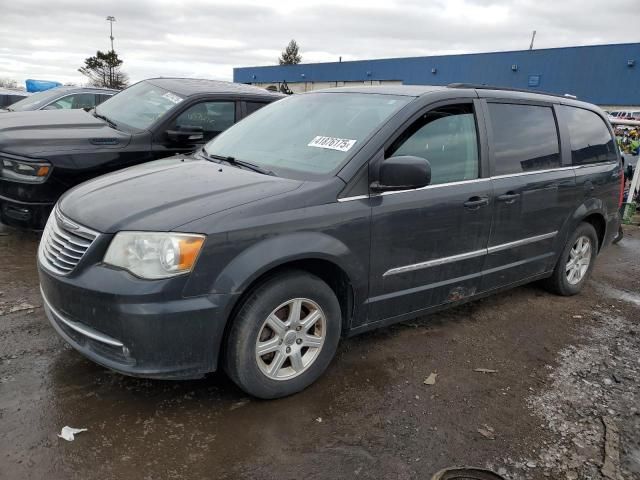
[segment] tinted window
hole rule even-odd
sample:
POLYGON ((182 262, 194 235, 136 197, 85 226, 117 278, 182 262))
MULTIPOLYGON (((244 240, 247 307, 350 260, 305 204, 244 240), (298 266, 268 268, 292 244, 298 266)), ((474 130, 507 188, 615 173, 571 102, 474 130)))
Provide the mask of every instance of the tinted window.
POLYGON ((254 102, 246 102, 246 105, 247 115, 249 115, 253 113, 266 105, 266 103, 254 102))
POLYGON ((405 155, 422 157, 428 160, 431 166, 431 184, 435 184, 474 179, 478 177, 478 152, 475 120, 471 104, 442 108, 428 112, 424 115, 407 130, 391 148, 386 157, 405 155))
POLYGON ((559 144, 553 111, 551 107, 524 105, 489 103, 490 120, 493 133, 493 145, 494 171, 495 175, 509 174, 553 168, 560 166, 559 144))
POLYGON ((562 106, 561 110, 564 120, 568 126, 572 153, 572 164, 579 165, 600 162, 613 161, 617 160, 615 141, 604 121, 595 113, 584 109, 566 106, 562 106))
POLYGON ((175 129, 201 128, 209 138, 227 129, 235 123, 235 104, 232 100, 231 102, 204 102, 198 103, 190 107, 178 116, 175 122, 175 129))

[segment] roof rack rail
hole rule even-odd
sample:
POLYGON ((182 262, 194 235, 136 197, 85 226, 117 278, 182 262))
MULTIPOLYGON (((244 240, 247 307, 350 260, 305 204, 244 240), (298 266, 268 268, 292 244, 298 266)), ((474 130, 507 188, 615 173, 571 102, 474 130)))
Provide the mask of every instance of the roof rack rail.
POLYGON ((524 89, 509 87, 502 87, 483 84, 459 83, 451 83, 447 85, 447 88, 467 88, 471 89, 492 90, 508 91, 528 93, 543 95, 546 95, 564 98, 577 99, 577 96, 565 93, 566 94, 558 94, 528 89, 524 89))

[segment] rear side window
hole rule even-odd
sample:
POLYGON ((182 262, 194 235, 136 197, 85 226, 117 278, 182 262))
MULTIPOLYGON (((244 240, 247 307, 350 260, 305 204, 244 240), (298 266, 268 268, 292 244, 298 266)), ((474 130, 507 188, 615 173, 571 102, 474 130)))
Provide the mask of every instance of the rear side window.
POLYGON ((614 139, 605 123, 600 116, 591 111, 579 108, 566 106, 561 106, 560 108, 563 117, 568 127, 572 154, 572 165, 580 165, 611 161, 617 161, 616 149, 614 139))
POLYGON ((493 136, 494 175, 501 175, 556 168, 561 164, 557 131, 554 115, 551 107, 525 105, 488 103, 493 136))
POLYGON ((263 107, 267 105, 267 103, 259 102, 246 102, 246 112, 247 116, 253 113, 263 107))
POLYGON ((418 156, 428 160, 431 167, 431 184, 437 184, 469 180, 478 178, 478 146, 474 113, 472 105, 457 105, 438 108, 425 114, 405 131, 390 149, 386 156, 418 156))

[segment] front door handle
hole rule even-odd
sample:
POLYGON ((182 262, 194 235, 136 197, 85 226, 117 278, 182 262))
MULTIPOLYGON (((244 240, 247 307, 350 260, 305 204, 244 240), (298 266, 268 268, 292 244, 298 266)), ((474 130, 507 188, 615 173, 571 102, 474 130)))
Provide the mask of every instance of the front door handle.
POLYGON ((463 204, 465 208, 474 210, 489 204, 489 198, 486 196, 473 196, 463 204))
POLYGON ((508 204, 514 203, 519 197, 521 195, 513 192, 506 192, 508 193, 498 196, 497 199, 499 201, 504 202, 508 204))

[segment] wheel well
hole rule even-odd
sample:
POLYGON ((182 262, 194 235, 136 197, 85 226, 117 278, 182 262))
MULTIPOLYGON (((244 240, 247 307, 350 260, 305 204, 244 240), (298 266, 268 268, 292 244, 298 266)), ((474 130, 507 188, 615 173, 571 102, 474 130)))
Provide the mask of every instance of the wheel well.
POLYGON ((597 213, 593 213, 584 218, 582 221, 586 222, 592 225, 596 231, 598 239, 598 249, 600 250, 604 242, 605 235, 606 229, 606 223, 604 218, 601 214, 597 213))
POLYGON ((353 289, 348 276, 342 269, 335 264, 329 261, 320 259, 303 259, 289 262, 278 266, 262 274, 256 279, 244 290, 232 309, 226 324, 219 358, 223 358, 226 342, 231 325, 235 316, 244 303, 246 298, 254 289, 274 276, 289 270, 299 270, 306 271, 320 278, 333 290, 339 302, 342 314, 342 331, 348 329, 353 312, 354 299, 353 289))

